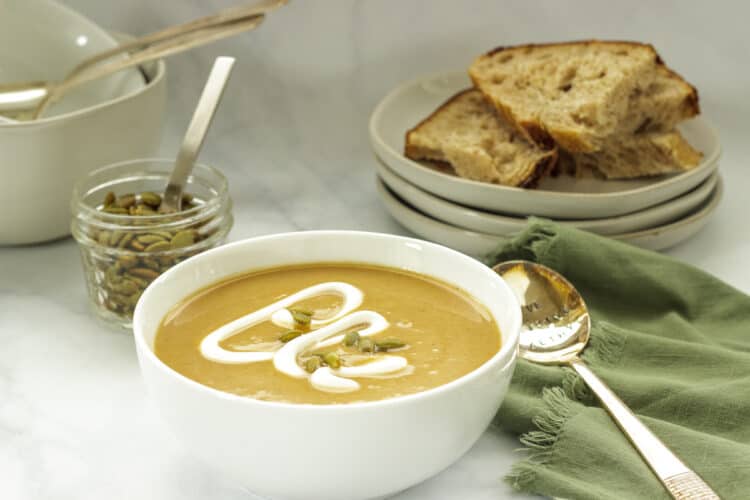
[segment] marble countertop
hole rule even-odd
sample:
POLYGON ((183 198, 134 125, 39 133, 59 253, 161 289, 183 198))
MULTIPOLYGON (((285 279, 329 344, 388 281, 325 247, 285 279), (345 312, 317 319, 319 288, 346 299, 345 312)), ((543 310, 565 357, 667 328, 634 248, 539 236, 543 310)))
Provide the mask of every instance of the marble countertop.
MULTIPOLYGON (((235 205, 236 223, 230 239, 235 240, 268 233, 321 228, 358 229, 407 234, 382 208, 375 191, 372 159, 367 140, 367 120, 372 107, 394 85, 423 74, 466 67, 472 57, 496 45, 590 37, 636 39, 654 42, 667 61, 700 89, 704 115, 717 125, 724 148, 721 170, 726 184, 725 198, 712 221, 694 239, 667 252, 716 275, 742 290, 750 292, 750 235, 746 221, 750 169, 745 164, 750 148, 747 133, 750 45, 745 34, 748 6, 740 1, 723 3, 666 1, 596 2, 403 0, 311 2, 298 0, 273 15, 258 31, 169 60, 169 114, 161 153, 173 156, 214 57, 227 54, 238 58, 237 67, 201 158, 226 171, 235 205)), ((0 249, 0 499, 240 499, 249 497, 209 473, 185 453, 161 425, 141 383, 131 337, 103 329, 89 314, 76 245, 69 239, 33 247, 0 249)), ((397 496, 399 500, 521 498, 500 480, 517 458, 518 441, 499 430, 489 430, 466 456, 440 475, 397 496)), ((68 0, 68 4, 110 29, 139 34, 205 14, 232 3, 228 1, 177 2, 68 0)))

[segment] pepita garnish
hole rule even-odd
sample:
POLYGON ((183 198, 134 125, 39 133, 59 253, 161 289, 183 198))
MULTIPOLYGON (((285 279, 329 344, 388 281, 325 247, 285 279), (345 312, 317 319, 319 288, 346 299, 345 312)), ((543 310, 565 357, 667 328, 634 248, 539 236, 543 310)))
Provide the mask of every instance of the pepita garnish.
POLYGON ((290 308, 289 310, 296 325, 303 328, 309 327, 313 316, 313 312, 305 309, 295 308, 290 308))
POLYGON ((393 337, 375 341, 375 346, 378 351, 386 351, 401 348, 405 346, 406 344, 400 340, 393 337))
POLYGON ((360 340, 360 335, 358 331, 353 331, 345 334, 343 344, 348 347, 351 347, 359 344, 360 340))
POLYGON ((374 343, 371 339, 367 338, 361 338, 358 346, 360 351, 363 352, 374 352, 375 348, 374 343))
POLYGON ((339 355, 335 352, 329 352, 325 354, 323 359, 328 366, 334 369, 338 369, 341 365, 341 361, 339 355))
POLYGON ((280 336, 279 340, 284 343, 286 343, 302 335, 303 333, 302 331, 296 330, 290 330, 280 336))
POLYGON ((305 361, 305 369, 308 373, 312 373, 322 366, 322 362, 320 357, 314 356, 305 361))

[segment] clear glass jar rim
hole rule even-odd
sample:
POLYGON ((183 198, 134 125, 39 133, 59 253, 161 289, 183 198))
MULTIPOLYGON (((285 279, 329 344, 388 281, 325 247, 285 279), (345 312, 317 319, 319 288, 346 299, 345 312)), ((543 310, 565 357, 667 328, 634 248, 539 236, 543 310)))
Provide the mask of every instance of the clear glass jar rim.
MULTIPOLYGON (((72 200, 73 215, 76 220, 86 215, 89 219, 97 219, 102 221, 102 226, 117 226, 123 229, 136 229, 138 226, 130 226, 122 224, 127 220, 134 219, 132 215, 108 214, 83 202, 83 197, 88 190, 84 190, 87 183, 97 176, 108 172, 139 164, 155 164, 170 165, 174 163, 174 159, 164 158, 143 158, 128 160, 107 165, 91 171, 74 185, 72 200)), ((218 181, 218 185, 211 184, 217 191, 216 195, 203 204, 178 213, 188 219, 197 215, 218 210, 228 195, 228 181, 222 172, 216 168, 202 163, 195 163, 191 176, 196 176, 203 179, 196 171, 204 171, 211 175, 215 176, 218 181)), ((150 216, 137 216, 138 220, 146 222, 158 223, 160 219, 165 219, 165 226, 171 222, 167 219, 173 219, 176 214, 161 214, 150 216)), ((116 181, 117 177, 113 175, 112 180, 116 181)), ((170 221, 175 222, 179 225, 181 221, 170 221)))

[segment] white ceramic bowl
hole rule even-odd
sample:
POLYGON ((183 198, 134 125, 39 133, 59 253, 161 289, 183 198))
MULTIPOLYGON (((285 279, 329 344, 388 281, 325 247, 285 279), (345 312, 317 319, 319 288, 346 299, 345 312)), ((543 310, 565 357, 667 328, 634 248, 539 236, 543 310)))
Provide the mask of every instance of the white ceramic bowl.
POLYGON ((312 231, 260 237, 229 244, 188 259, 162 275, 145 291, 134 312, 135 341, 143 377, 168 427, 199 458, 253 492, 272 499, 297 500, 349 500, 378 498, 403 490, 439 472, 463 455, 486 429, 506 393, 515 363, 522 314, 515 298, 506 283, 488 267, 462 254, 435 244, 399 236, 349 231, 312 231), (373 402, 342 405, 313 405, 266 402, 221 392, 185 378, 162 363, 153 353, 153 341, 160 322, 170 307, 202 287, 238 273, 276 266, 327 261, 368 263, 399 268, 434 277, 458 286, 487 307, 502 330, 502 347, 498 353, 476 370, 443 386, 416 394, 373 402))
POLYGON ((542 179, 537 189, 525 189, 477 182, 441 172, 407 158, 403 155, 405 134, 456 92, 472 85, 465 72, 453 72, 428 76, 402 84, 387 95, 373 111, 369 125, 370 141, 375 154, 393 171, 419 188, 451 201, 489 212, 522 215, 535 215, 564 219, 590 219, 617 216, 642 210, 678 196, 693 189, 711 175, 718 166, 721 150, 717 133, 707 120, 700 116, 679 125, 679 129, 690 143, 704 154, 703 162, 692 170, 679 174, 632 180, 577 179, 564 175, 542 179))
MULTIPOLYGON (((0 123, 0 178, 0 198, 7 207, 24 207, 20 210, 5 210, 0 213, 0 245, 33 243, 58 238, 69 234, 70 215, 68 205, 75 181, 95 168, 132 158, 154 156, 160 143, 165 104, 165 66, 160 62, 142 68, 129 70, 89 85, 64 100, 51 116, 31 122, 0 123)), ((115 38, 78 14, 53 2, 42 0, 5 0, 0 3, 0 81, 60 78, 79 61, 96 52, 116 46, 115 38)))

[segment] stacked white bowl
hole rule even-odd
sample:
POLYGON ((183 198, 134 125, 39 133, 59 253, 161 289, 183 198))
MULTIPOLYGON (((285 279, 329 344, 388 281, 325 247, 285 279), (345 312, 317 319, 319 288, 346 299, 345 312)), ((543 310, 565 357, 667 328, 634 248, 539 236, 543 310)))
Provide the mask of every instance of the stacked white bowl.
POLYGON ((410 160, 403 155, 405 134, 453 94, 469 86, 470 82, 464 73, 450 73, 422 78, 402 85, 386 96, 375 109, 370 120, 370 138, 376 161, 379 194, 389 213, 415 234, 476 256, 485 254, 523 228, 528 216, 539 216, 655 250, 668 248, 692 236, 703 227, 718 204, 722 194, 721 180, 717 171, 721 150, 717 134, 704 117, 698 117, 680 125, 680 130, 689 142, 704 154, 702 163, 692 170, 675 175, 619 181, 590 178, 579 179, 564 175, 544 179, 536 189, 525 189, 478 182, 457 177, 451 173, 410 160))
MULTIPOLYGON (((160 63, 122 71, 112 76, 91 82, 72 92, 46 113, 42 119, 24 122, 0 121, 0 171, 3 181, 0 185, 0 197, 7 208, 0 213, 0 245, 36 243, 69 235, 70 217, 69 201, 75 181, 95 168, 130 158, 154 156, 160 143, 165 103, 165 67, 160 63)), ((108 33, 89 20, 66 7, 50 0, 4 0, 0 5, 0 83, 59 80, 85 58, 118 45, 117 36, 108 33)))

